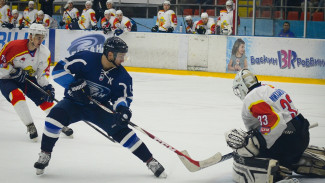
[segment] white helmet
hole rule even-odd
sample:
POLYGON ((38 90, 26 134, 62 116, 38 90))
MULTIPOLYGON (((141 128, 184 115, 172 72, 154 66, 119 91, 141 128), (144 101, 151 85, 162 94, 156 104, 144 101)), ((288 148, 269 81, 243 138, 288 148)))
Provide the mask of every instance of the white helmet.
POLYGON ((104 15, 109 14, 107 15, 111 15, 111 11, 109 10, 105 10, 104 13, 104 15))
POLYGON ((190 20, 192 20, 192 17, 189 15, 185 17, 185 21, 190 20))
POLYGON ((170 5, 171 4, 170 1, 167 0, 163 2, 163 5, 170 5))
POLYGON ((40 9, 37 13, 37 15, 44 15, 44 12, 41 10, 40 9))
POLYGON ((13 9, 12 11, 12 15, 17 13, 18 15, 18 13, 17 9, 13 9))
POLYGON ((201 18, 208 18, 208 14, 205 12, 204 11, 201 15, 201 18))
POLYGON ((232 6, 233 5, 233 1, 232 0, 228 0, 226 3, 226 6, 230 6, 228 5, 232 6))
POLYGON ((29 28, 29 34, 32 34, 33 37, 38 34, 43 35, 46 37, 47 33, 47 31, 46 30, 42 24, 33 23, 29 28))
POLYGON ((242 101, 248 93, 250 88, 254 85, 258 83, 257 77, 251 72, 247 69, 242 69, 237 73, 233 82, 233 88, 234 94, 240 98, 242 101))
POLYGON ((111 0, 107 0, 106 3, 107 4, 113 4, 113 1, 111 0))
POLYGON ((121 15, 119 14, 123 15, 123 12, 121 10, 117 10, 115 14, 117 15, 121 15))
POLYGON ((92 6, 92 1, 87 1, 86 0, 85 5, 89 5, 92 6))

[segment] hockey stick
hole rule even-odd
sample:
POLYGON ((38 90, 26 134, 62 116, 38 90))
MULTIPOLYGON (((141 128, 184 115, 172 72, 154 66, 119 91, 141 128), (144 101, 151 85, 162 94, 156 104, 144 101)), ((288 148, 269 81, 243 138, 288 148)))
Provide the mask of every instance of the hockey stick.
MULTIPOLYGON (((188 154, 186 150, 185 150, 181 152, 152 134, 140 127, 130 121, 127 123, 136 129, 150 137, 152 139, 156 141, 175 153, 179 156, 183 163, 189 171, 197 171, 215 164, 228 159, 232 157, 232 153, 222 156, 219 152, 207 159, 199 161, 195 160, 192 159, 188 154), (181 159, 184 159, 186 163, 185 164, 183 160, 181 159)), ((110 113, 114 114, 115 112, 106 107, 96 100, 90 97, 89 98, 89 99, 101 108, 109 113, 110 113)))
POLYGON ((152 29, 142 24, 135 21, 134 19, 130 18, 129 19, 131 20, 135 22, 135 23, 140 25, 150 30, 152 29))
MULTIPOLYGON (((187 169, 192 172, 195 172, 213 165, 229 159, 233 157, 233 152, 227 154, 225 155, 221 155, 220 153, 221 158, 214 161, 208 162, 203 162, 206 163, 199 167, 194 166, 186 159, 180 156, 181 157, 179 157, 187 169)), ((318 123, 316 122, 312 124, 310 124, 309 129, 313 128, 318 126, 318 123)), ((190 157, 190 155, 186 152, 188 151, 181 151, 185 154, 190 157)))
MULTIPOLYGON (((104 136, 113 142, 115 142, 115 140, 111 137, 107 135, 100 130, 89 122, 84 120, 83 120, 85 123, 91 127, 104 136)), ((33 82, 27 78, 25 80, 27 81, 41 92, 46 95, 50 96, 50 94, 45 91, 40 87, 33 82)), ((58 103, 59 102, 58 100, 54 98, 54 101, 58 103)))

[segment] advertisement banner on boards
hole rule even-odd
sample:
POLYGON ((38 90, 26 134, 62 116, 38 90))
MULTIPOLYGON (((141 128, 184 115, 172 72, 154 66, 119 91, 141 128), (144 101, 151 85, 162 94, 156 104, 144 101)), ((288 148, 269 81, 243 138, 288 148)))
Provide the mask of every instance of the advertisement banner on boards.
POLYGON ((57 29, 55 34, 56 34, 55 43, 56 41, 55 48, 55 54, 56 62, 72 55, 80 51, 87 50, 89 51, 102 53, 103 51, 103 45, 105 41, 107 38, 112 36, 112 34, 106 35, 101 31, 93 31, 75 30, 71 30, 57 29))
POLYGON ((325 52, 322 50, 325 45, 325 40, 298 39, 282 38, 258 37, 237 37, 228 37, 227 41, 226 66, 226 72, 231 73, 235 73, 241 69, 246 68, 258 75, 266 75, 290 77, 310 78, 325 79, 325 52))

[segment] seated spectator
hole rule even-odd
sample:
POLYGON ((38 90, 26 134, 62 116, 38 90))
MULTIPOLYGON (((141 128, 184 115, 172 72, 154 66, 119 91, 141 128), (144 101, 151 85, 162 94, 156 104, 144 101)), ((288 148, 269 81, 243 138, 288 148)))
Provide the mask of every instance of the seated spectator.
POLYGON ((14 28, 18 28, 22 23, 23 19, 22 15, 16 10, 18 9, 13 9, 11 13, 12 15, 9 20, 9 23, 13 25, 14 28))
POLYGON ((10 16, 11 18, 11 13, 10 9, 8 5, 6 5, 6 1, 4 0, 0 0, 0 25, 3 25, 1 24, 6 23, 6 25, 9 21, 10 16))
POLYGON ((111 14, 111 16, 114 16, 112 17, 116 16, 116 11, 113 7, 113 3, 112 0, 107 0, 106 3, 107 10, 110 10, 111 14))
POLYGON ((190 34, 194 34, 196 33, 195 30, 195 26, 196 26, 193 21, 191 16, 189 15, 190 16, 186 16, 185 19, 187 25, 186 29, 186 33, 190 34))
POLYGON ((37 12, 37 17, 33 23, 35 23, 42 24, 45 28, 49 28, 53 20, 51 19, 49 15, 45 14, 43 14, 45 13, 41 10, 37 12))
POLYGON ((116 16, 114 20, 113 19, 112 29, 117 36, 123 33, 124 32, 130 32, 131 30, 132 24, 129 18, 124 16, 123 17, 123 12, 121 10, 117 10, 116 12, 116 16))
POLYGON ((104 16, 101 20, 101 27, 103 30, 104 34, 108 34, 107 33, 112 31, 112 27, 111 27, 115 18, 111 16, 111 14, 110 10, 105 10, 104 15, 104 16))
POLYGON ((60 26, 66 25, 65 28, 68 29, 70 24, 74 24, 70 26, 73 29, 79 29, 78 21, 80 16, 79 12, 77 8, 74 8, 73 2, 72 0, 68 0, 66 6, 65 4, 65 9, 66 9, 63 13, 63 18, 61 22, 60 21, 60 26))
POLYGON ((295 37, 295 34, 294 33, 290 31, 290 23, 288 22, 284 22, 283 24, 283 28, 279 34, 278 33, 278 37, 295 37))
POLYGON ((34 9, 34 7, 35 3, 33 1, 29 1, 28 6, 28 8, 27 6, 23 13, 23 22, 20 27, 20 28, 25 27, 29 27, 32 23, 36 19, 38 10, 34 9))
POLYGON ((201 20, 195 22, 194 24, 196 25, 195 27, 195 31, 199 34, 215 34, 215 22, 213 18, 209 18, 207 13, 205 12, 204 11, 201 15, 201 20))
POLYGON ((173 32, 177 26, 177 18, 175 12, 172 10, 170 10, 170 2, 168 1, 164 1, 163 6, 163 10, 160 10, 157 15, 156 25, 150 30, 153 32, 158 32, 156 31, 163 32, 173 32))
POLYGON ((85 5, 85 9, 84 9, 78 22, 80 29, 89 29, 98 30, 96 16, 95 17, 95 12, 92 8, 92 2, 90 1, 86 1, 85 5))

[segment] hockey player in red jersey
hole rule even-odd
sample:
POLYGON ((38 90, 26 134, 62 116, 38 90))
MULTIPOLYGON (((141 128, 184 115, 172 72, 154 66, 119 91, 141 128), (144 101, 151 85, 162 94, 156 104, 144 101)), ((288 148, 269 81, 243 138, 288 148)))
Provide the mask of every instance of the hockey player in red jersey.
POLYGON ((163 10, 160 10, 157 15, 156 25, 150 30, 153 32, 158 32, 156 31, 163 32, 167 32, 171 33, 172 32, 176 29, 177 25, 177 18, 175 12, 172 10, 170 10, 170 1, 164 1, 163 6, 163 10))
POLYGON ((123 15, 123 12, 121 10, 117 10, 116 12, 116 16, 113 20, 112 27, 112 31, 114 31, 115 35, 119 36, 121 34, 124 32, 130 32, 131 30, 132 24, 129 18, 123 15))
MULTIPOLYGON (((29 98, 47 114, 53 105, 54 93, 54 89, 48 80, 50 69, 50 64, 51 58, 49 49, 45 47, 42 43, 47 33, 43 25, 34 23, 30 26, 29 31, 28 39, 20 40, 15 40, 8 43, 3 47, 0 53, 0 89, 3 95, 12 105, 23 123, 27 126, 27 130, 32 140, 37 141, 38 134, 32 118, 31 114, 27 105, 25 95, 29 98), (50 96, 45 96, 27 81, 26 78, 38 85, 50 94, 50 96)), ((72 130, 66 127, 65 132, 68 131, 72 134, 72 130)))
POLYGON ((195 27, 195 31, 199 34, 215 34, 215 22, 213 18, 209 18, 207 13, 205 12, 204 11, 201 15, 201 20, 197 21, 194 23, 195 27))
MULTIPOLYGON (((233 129, 226 133, 226 140, 228 145, 233 149, 235 154, 234 171, 234 180, 241 183, 251 175, 241 171, 245 169, 257 171, 256 167, 261 169, 257 170, 260 171, 264 170, 261 166, 262 162, 267 162, 266 170, 275 166, 278 162, 280 166, 287 167, 286 171, 290 176, 290 169, 299 174, 314 176, 325 176, 325 147, 309 146, 309 122, 296 108, 290 95, 283 90, 275 88, 269 85, 265 85, 258 82, 257 77, 247 69, 243 69, 237 73, 233 83, 233 89, 236 96, 243 100, 242 117, 246 128, 248 132, 238 129, 233 129)), ((258 182, 262 180, 268 179, 273 176, 273 180, 282 179, 277 174, 273 175, 268 173, 263 178, 254 174, 255 179, 248 182, 258 182)))
MULTIPOLYGON (((235 28, 234 23, 235 25, 235 20, 236 10, 233 8, 235 8, 234 3, 232 0, 228 0, 226 3, 226 9, 220 11, 220 16, 218 17, 217 24, 217 34, 226 35, 235 35, 235 28)), ((237 23, 238 25, 240 24, 240 20, 239 15, 237 19, 237 23)))

